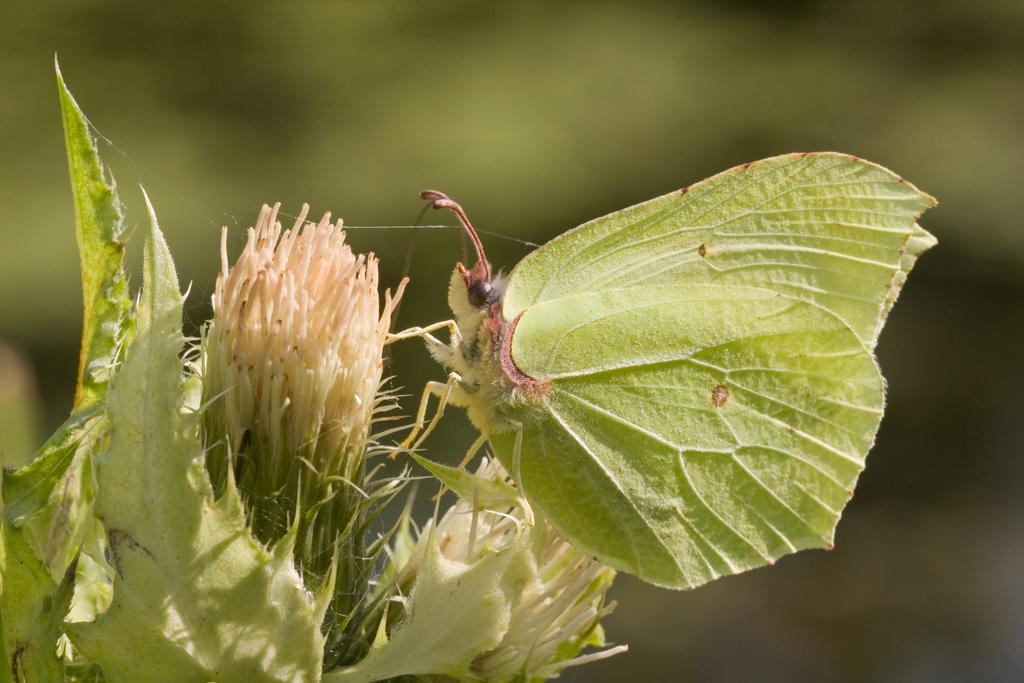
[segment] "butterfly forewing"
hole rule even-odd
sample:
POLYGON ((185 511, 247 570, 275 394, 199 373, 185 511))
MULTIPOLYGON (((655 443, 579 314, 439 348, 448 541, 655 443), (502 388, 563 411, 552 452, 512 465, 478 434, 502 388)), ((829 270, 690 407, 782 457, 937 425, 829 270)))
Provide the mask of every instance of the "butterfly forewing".
POLYGON ((580 292, 671 284, 687 287, 702 283, 764 287, 821 305, 844 319, 862 340, 873 342, 881 322, 884 302, 899 292, 902 257, 916 229, 915 221, 935 200, 886 169, 851 156, 832 153, 784 155, 737 167, 694 185, 592 221, 562 235, 532 253, 511 272, 503 313, 508 321, 532 305, 580 292))
MULTIPOLYGON (((696 285, 687 287, 659 286, 597 291, 546 301, 526 309, 512 336, 512 358, 521 370, 545 383, 546 391, 515 410, 524 430, 520 464, 523 488, 539 510, 566 536, 605 561, 660 585, 687 587, 769 562, 796 549, 829 545, 840 511, 850 495, 877 428, 883 404, 883 383, 867 347, 843 321, 820 306, 769 290, 739 286, 696 285)), ((499 455, 510 467, 513 436, 507 433, 491 438, 499 455)))
POLYGON ((915 224, 911 236, 901 257, 899 270, 893 277, 885 296, 879 318, 876 322, 873 341, 877 339, 890 311, 896 300, 910 272, 913 268, 918 258, 923 252, 937 244, 937 239, 920 226, 915 224))

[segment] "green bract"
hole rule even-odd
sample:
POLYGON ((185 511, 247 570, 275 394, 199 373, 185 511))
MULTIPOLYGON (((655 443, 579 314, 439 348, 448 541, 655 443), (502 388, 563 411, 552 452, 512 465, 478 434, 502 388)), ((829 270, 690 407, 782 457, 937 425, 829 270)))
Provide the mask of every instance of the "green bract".
POLYGON ((460 680, 529 681, 552 679, 566 668, 625 652, 626 646, 606 647, 599 620, 615 608, 604 600, 616 572, 569 544, 542 521, 527 525, 518 497, 497 494, 497 486, 511 488, 507 475, 496 460, 484 458, 475 474, 460 476, 437 475, 444 481, 451 481, 460 498, 437 520, 430 523, 415 543, 406 529, 396 534, 391 571, 386 574, 393 608, 381 619, 378 637, 368 655, 357 665, 324 675, 325 682, 364 683, 401 676, 443 676, 460 680), (415 580, 409 598, 400 597, 410 578, 415 580), (387 618, 397 621, 389 633, 387 618), (584 648, 604 648, 583 655, 584 648))
POLYGON ((407 617, 398 624, 391 636, 376 643, 367 656, 356 666, 325 675, 323 680, 328 683, 366 683, 406 675, 444 674, 461 681, 476 678, 469 667, 477 655, 495 647, 507 629, 515 596, 522 590, 529 576, 525 544, 519 543, 501 552, 487 554, 476 562, 468 564, 444 558, 438 547, 439 539, 431 536, 423 546, 416 583, 409 600, 407 617))

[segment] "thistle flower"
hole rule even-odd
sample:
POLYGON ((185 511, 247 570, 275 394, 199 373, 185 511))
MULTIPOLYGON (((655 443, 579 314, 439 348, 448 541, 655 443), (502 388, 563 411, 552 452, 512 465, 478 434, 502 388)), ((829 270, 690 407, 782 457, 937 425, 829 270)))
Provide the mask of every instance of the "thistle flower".
MULTIPOLYGON (((544 520, 539 520, 527 531, 533 569, 532 576, 513 604, 509 626, 498 647, 475 658, 471 667, 485 681, 525 680, 554 678, 567 667, 609 657, 627 650, 623 645, 580 656, 579 652, 587 646, 605 645, 600 620, 614 610, 615 602, 605 603, 605 596, 614 579, 615 571, 577 549, 561 537, 544 520)), ((448 558, 465 560, 485 553, 499 551, 513 541, 522 528, 521 509, 517 507, 504 511, 474 511, 471 503, 461 497, 437 524, 441 550, 448 558)), ((477 471, 477 479, 506 482, 509 477, 497 460, 485 460, 477 471)))
POLYGON ((365 461, 374 413, 394 407, 386 393, 381 393, 383 345, 404 281, 393 298, 388 291, 381 312, 378 296, 378 265, 374 255, 355 255, 346 243, 341 219, 332 224, 328 213, 316 224, 306 221, 306 205, 290 230, 283 230, 277 219, 279 206, 264 206, 234 267, 228 265, 226 227, 222 233, 221 266, 213 298, 213 319, 204 333, 203 352, 204 433, 208 468, 217 493, 236 484, 246 505, 248 521, 256 537, 268 545, 295 531, 296 558, 307 580, 321 581, 329 574, 336 555, 343 560, 336 577, 334 611, 345 615, 364 592, 370 566, 362 543, 367 504, 380 492, 367 479, 365 461))
POLYGON ((603 647, 605 642, 600 620, 614 610, 615 602, 605 603, 605 596, 614 579, 615 571, 589 556, 585 556, 556 534, 548 524, 542 523, 532 529, 536 573, 513 605, 509 628, 498 647, 478 657, 473 664, 473 670, 486 681, 526 680, 555 678, 565 668, 607 658, 626 651, 626 644, 580 655, 581 651, 588 646, 603 647))
POLYGON ((405 560, 394 583, 400 588, 412 585, 412 592, 405 609, 407 621, 397 625, 388 646, 403 648, 407 642, 418 646, 406 657, 394 650, 353 670, 352 680, 360 680, 357 673, 424 674, 450 673, 454 665, 439 652, 457 649, 451 644, 465 629, 458 619, 475 620, 474 605, 482 606, 494 599, 495 585, 515 583, 516 589, 505 593, 509 602, 499 624, 487 624, 500 631, 486 649, 471 654, 464 669, 457 674, 489 681, 553 679, 565 668, 612 656, 628 649, 623 645, 581 655, 583 648, 605 646, 600 620, 614 609, 614 604, 604 600, 616 572, 573 547, 540 518, 532 527, 524 524, 524 515, 507 474, 496 460, 484 460, 476 474, 476 493, 485 488, 491 500, 501 487, 508 491, 508 504, 496 509, 481 509, 469 501, 482 498, 469 488, 457 491, 461 498, 434 524, 428 524, 420 533, 415 552, 400 548, 409 542, 399 537, 395 553, 405 560), (426 617, 416 609, 432 603, 420 584, 424 574, 430 587, 440 584, 435 577, 438 555, 465 578, 457 582, 445 613, 426 617), (494 558, 513 554, 502 565, 508 576, 489 583, 479 581, 472 575, 494 558), (434 663, 412 654, 422 648, 425 637, 436 641, 434 663), (480 595, 467 594, 480 585, 480 595), (401 630, 417 631, 414 638, 401 630))

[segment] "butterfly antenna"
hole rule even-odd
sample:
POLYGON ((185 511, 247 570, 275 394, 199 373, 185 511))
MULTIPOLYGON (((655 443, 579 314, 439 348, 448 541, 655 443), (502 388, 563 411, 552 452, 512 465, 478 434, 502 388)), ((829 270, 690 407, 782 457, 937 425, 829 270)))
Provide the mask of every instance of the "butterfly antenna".
POLYGON ((472 241, 477 255, 478 263, 482 263, 486 272, 485 279, 489 280, 491 276, 489 262, 486 257, 483 245, 477 232, 473 227, 461 205, 440 191, 432 190, 424 190, 419 194, 422 198, 431 202, 430 206, 435 209, 446 209, 452 212, 460 222, 472 241))

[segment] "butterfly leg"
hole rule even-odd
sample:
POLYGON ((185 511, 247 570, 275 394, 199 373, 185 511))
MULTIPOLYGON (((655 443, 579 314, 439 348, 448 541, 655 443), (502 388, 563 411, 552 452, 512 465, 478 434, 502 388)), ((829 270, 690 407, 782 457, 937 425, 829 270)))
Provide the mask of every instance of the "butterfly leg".
POLYGON ((455 350, 461 343, 462 337, 455 320, 450 319, 432 324, 425 327, 412 327, 397 333, 387 335, 386 343, 390 344, 395 341, 416 337, 422 338, 430 354, 443 365, 448 365, 455 354, 455 350), (435 337, 430 333, 443 328, 447 328, 449 332, 449 343, 447 344, 435 337))
POLYGON ((472 444, 460 463, 458 469, 464 469, 486 443, 488 438, 485 435, 481 434, 472 444))
POLYGON ((535 521, 534 515, 531 507, 523 492, 521 472, 521 454, 524 429, 522 423, 515 421, 509 421, 515 434, 513 446, 512 461, 513 475, 517 489, 520 493, 518 502, 523 512, 523 521, 528 526, 533 526, 535 521))
POLYGON ((418 337, 422 338, 433 355, 440 354, 444 357, 451 354, 453 349, 461 342, 461 335, 455 321, 450 319, 431 324, 426 327, 414 327, 395 333, 388 333, 385 343, 387 344, 406 339, 418 337), (449 330, 450 344, 445 344, 430 333, 445 328, 449 330))
POLYGON ((456 373, 452 372, 445 383, 433 381, 427 383, 421 396, 415 423, 407 436, 400 445, 401 450, 416 450, 431 433, 443 415, 446 407, 454 392, 458 395, 462 392, 459 387, 462 378, 456 373), (431 397, 436 397, 439 401, 429 422, 426 421, 426 415, 431 397))

